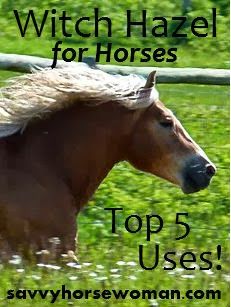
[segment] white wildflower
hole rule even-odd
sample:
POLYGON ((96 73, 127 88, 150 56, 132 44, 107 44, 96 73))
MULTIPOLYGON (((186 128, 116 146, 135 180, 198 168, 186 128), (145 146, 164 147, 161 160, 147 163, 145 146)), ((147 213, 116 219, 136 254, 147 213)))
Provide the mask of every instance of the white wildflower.
POLYGON ((98 275, 98 274, 94 272, 90 272, 89 275, 91 277, 97 277, 98 275))
POLYGON ((42 263, 38 263, 37 266, 40 267, 46 267, 46 265, 42 263))
POLYGON ((215 273, 213 271, 209 270, 204 270, 202 271, 208 275, 213 275, 215 273))
POLYGON ((132 280, 137 280, 137 277, 133 275, 128 276, 128 278, 132 280))
POLYGON ((149 300, 151 307, 159 306, 158 302, 154 299, 153 300, 149 300))
POLYGON ((80 269, 82 268, 82 266, 74 262, 68 262, 66 265, 73 268, 80 269))
POLYGON ((35 280, 40 280, 41 278, 41 276, 35 275, 31 275, 31 278, 35 280))
POLYGON ((21 264, 22 260, 20 256, 18 255, 14 255, 13 254, 12 259, 9 260, 9 263, 12 264, 17 265, 21 264))
POLYGON ((120 266, 122 266, 126 265, 126 262, 122 261, 118 261, 116 264, 120 266))
POLYGON ((60 266, 48 264, 45 266, 50 269, 56 270, 60 270, 62 268, 60 266))
POLYGON ((138 264, 136 262, 132 261, 126 263, 128 264, 126 265, 131 266, 136 266, 138 264))
POLYGON ((181 277, 187 279, 192 279, 196 277, 193 275, 181 275, 181 277))
POLYGON ((38 251, 37 250, 36 255, 48 255, 51 253, 47 250, 39 250, 41 251, 38 251))
POLYGON ((78 280, 76 279, 79 277, 76 276, 71 276, 68 278, 72 281, 78 280))
POLYGON ((17 269, 16 271, 19 273, 22 273, 26 270, 22 269, 17 269))
POLYGON ((230 282, 230 275, 226 274, 223 274, 222 277, 223 277, 225 281, 230 282))
POLYGON ((102 281, 109 279, 105 276, 101 276, 103 277, 96 277, 95 280, 102 281))
POLYGON ((111 273, 115 273, 119 271, 119 269, 111 269, 110 271, 111 273))
POLYGON ((96 268, 99 269, 104 269, 104 266, 102 265, 96 265, 96 268))

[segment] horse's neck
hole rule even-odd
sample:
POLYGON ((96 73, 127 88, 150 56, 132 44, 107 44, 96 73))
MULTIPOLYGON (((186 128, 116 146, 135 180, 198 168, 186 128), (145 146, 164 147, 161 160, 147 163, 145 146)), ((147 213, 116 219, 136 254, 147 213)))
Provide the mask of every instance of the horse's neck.
MULTIPOLYGON (((126 158, 125 155, 127 138, 131 130, 132 124, 132 115, 129 115, 127 110, 117 106, 106 104, 98 107, 87 107, 74 108, 71 110, 64 110, 52 118, 47 120, 47 124, 38 128, 36 134, 44 132, 42 139, 46 139, 46 141, 34 141, 41 147, 48 147, 42 150, 42 154, 46 156, 45 159, 48 167, 53 166, 52 171, 56 172, 62 176, 72 192, 76 200, 78 206, 82 206, 90 198, 101 182, 112 168, 114 164, 126 158)), ((35 156, 40 149, 34 148, 35 156)), ((33 143, 34 137, 31 139, 33 143)))
POLYGON ((126 145, 128 132, 127 114, 126 110, 121 110, 121 108, 109 106, 104 106, 89 108, 76 114, 78 118, 73 121, 73 126, 71 127, 68 141, 68 145, 65 145, 66 139, 63 141, 65 146, 64 159, 66 164, 65 171, 69 180, 69 184, 76 199, 81 206, 86 203, 114 165, 116 163, 126 158, 125 157, 126 145))

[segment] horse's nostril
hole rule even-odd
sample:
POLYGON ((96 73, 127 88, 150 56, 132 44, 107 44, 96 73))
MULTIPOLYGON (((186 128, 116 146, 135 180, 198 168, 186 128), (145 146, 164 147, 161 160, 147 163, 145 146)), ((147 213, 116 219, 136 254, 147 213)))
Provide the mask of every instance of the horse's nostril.
POLYGON ((216 170, 211 164, 207 164, 209 165, 206 165, 206 174, 210 176, 211 177, 215 175, 216 170))

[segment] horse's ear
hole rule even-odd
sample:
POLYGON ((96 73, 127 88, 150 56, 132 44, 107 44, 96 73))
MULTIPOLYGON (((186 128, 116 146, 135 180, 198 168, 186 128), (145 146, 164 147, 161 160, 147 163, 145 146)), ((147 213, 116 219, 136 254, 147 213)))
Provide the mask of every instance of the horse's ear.
POLYGON ((145 88, 151 88, 155 85, 156 81, 156 71, 152 71, 148 76, 146 83, 144 87, 145 88))
POLYGON ((145 86, 140 88, 138 91, 136 100, 130 108, 130 109, 134 109, 145 108, 149 106, 159 98, 159 96, 158 92, 154 87, 156 79, 156 71, 152 71, 148 76, 145 86))

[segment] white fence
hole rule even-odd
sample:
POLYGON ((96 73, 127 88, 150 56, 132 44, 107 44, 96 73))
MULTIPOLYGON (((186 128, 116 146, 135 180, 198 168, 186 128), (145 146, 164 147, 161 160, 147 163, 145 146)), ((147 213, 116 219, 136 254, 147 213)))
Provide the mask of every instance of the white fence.
MULTIPOLYGON (((156 69, 157 71, 157 79, 158 83, 183 83, 200 84, 223 85, 230 85, 230 73, 228 69, 216 69, 194 68, 171 68, 149 67, 142 67, 124 66, 95 64, 93 58, 86 58, 85 62, 96 68, 100 69, 106 72, 114 74, 136 74, 146 76, 152 71, 156 69)), ((0 69, 5 70, 18 72, 27 73, 32 71, 33 67, 39 67, 43 68, 50 67, 52 64, 53 60, 51 59, 37 57, 24 55, 10 54, 6 54, 0 53, 0 69)), ((74 66, 77 70, 79 65, 86 65, 86 64, 74 62, 69 63, 62 61, 57 61, 57 67, 62 67, 68 65, 74 66)))

